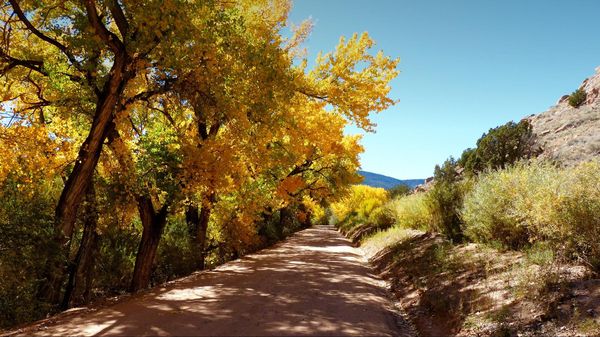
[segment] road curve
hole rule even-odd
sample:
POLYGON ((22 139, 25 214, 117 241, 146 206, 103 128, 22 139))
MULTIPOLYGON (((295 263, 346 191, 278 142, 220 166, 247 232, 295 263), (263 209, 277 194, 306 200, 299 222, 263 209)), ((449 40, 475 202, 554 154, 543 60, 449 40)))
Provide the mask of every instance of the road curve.
POLYGON ((184 335, 250 335, 254 336, 277 335, 346 335, 409 336, 405 323, 393 310, 384 288, 383 282, 376 278, 361 257, 360 252, 338 233, 327 227, 316 227, 299 232, 280 244, 221 266, 211 271, 200 272, 122 301, 112 306, 60 315, 55 319, 19 330, 15 335, 75 335, 79 336, 184 335))

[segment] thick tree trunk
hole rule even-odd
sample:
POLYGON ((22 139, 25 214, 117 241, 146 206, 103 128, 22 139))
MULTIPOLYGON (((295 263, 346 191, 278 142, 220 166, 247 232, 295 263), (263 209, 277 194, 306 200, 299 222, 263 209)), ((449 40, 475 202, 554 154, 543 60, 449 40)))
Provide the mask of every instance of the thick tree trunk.
POLYGON ((197 256, 197 262, 196 267, 199 271, 205 269, 206 245, 207 231, 211 213, 216 199, 215 192, 209 194, 207 200, 203 201, 199 212, 197 205, 189 206, 186 212, 186 220, 188 224, 192 246, 197 256))
POLYGON ((127 61, 126 56, 116 57, 109 80, 105 84, 98 101, 94 118, 89 134, 80 148, 79 154, 74 167, 61 194, 56 210, 56 219, 58 228, 65 244, 69 243, 73 232, 77 211, 95 169, 101 153, 102 147, 114 118, 113 112, 118 101, 122 95, 125 86, 131 75, 126 73, 127 61))
POLYGON ((186 222, 188 226, 189 240, 196 263, 195 267, 199 270, 204 270, 204 241, 200 240, 199 241, 200 222, 200 215, 198 207, 196 205, 192 205, 187 207, 185 214, 186 216, 186 222))
POLYGON ((138 196, 138 208, 143 227, 143 231, 137 254, 130 290, 132 292, 136 292, 149 286, 152 270, 158 247, 166 222, 168 212, 166 205, 161 208, 159 212, 155 212, 151 199, 145 196, 138 196))
POLYGON ((70 307, 86 303, 90 300, 91 291, 94 275, 94 264, 97 253, 98 244, 97 223, 98 214, 97 213, 95 191, 92 182, 88 189, 83 211, 84 217, 84 226, 82 238, 76 257, 70 269, 70 274, 61 306, 64 311, 70 307))
POLYGON ((113 112, 118 101, 121 97, 126 84, 133 74, 127 72, 129 58, 124 54, 116 56, 111 70, 111 74, 104 86, 98 100, 90 132, 81 147, 73 169, 68 178, 55 210, 55 219, 56 227, 55 232, 57 244, 61 247, 62 255, 50 261, 45 276, 48 281, 43 283, 40 292, 40 297, 49 303, 56 304, 59 298, 65 271, 65 259, 68 254, 75 224, 77 212, 98 162, 101 153, 102 147, 114 118, 113 112))
POLYGON ((293 215, 289 207, 290 206, 287 206, 280 209, 280 213, 279 224, 277 227, 277 233, 278 239, 283 239, 284 235, 284 228, 290 224, 292 220, 293 222, 292 215, 293 215))

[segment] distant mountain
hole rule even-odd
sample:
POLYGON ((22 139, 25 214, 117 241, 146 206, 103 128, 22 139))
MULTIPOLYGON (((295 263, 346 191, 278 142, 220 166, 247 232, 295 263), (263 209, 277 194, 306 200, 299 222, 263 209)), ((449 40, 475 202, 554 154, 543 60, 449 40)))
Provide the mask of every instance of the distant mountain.
POLYGON ((412 188, 424 183, 424 179, 417 179, 401 180, 386 176, 370 172, 364 171, 358 171, 358 173, 364 177, 362 184, 374 187, 381 187, 387 189, 403 184, 407 185, 412 188))

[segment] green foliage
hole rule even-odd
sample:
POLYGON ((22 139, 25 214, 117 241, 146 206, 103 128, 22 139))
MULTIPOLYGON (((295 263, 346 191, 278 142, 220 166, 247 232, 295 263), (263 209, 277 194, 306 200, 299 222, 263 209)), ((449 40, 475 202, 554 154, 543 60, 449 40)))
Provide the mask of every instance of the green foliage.
POLYGON ((600 163, 594 162, 581 164, 576 167, 559 169, 547 163, 535 161, 530 163, 521 163, 504 170, 487 173, 481 176, 478 182, 465 198, 462 216, 465 223, 465 234, 474 241, 488 243, 498 242, 508 248, 519 249, 536 242, 545 241, 551 242, 557 254, 582 261, 597 270, 600 270, 600 249, 596 240, 600 235, 600 163))
POLYGON ((41 318, 51 307, 36 298, 36 293, 39 283, 41 272, 45 267, 49 258, 58 256, 58 248, 51 239, 53 235, 53 218, 54 204, 58 195, 57 185, 53 182, 41 181, 34 185, 24 186, 21 182, 10 179, 0 186, 0 267, 0 328, 41 318))
POLYGON ((198 256, 192 249, 190 242, 190 234, 185 219, 181 216, 177 216, 169 219, 162 238, 160 242, 157 254, 157 266, 153 273, 152 278, 153 284, 160 284, 182 276, 187 275, 194 271, 197 264, 196 259, 198 256))
POLYGON ((389 195, 392 199, 410 194, 412 190, 411 187, 405 184, 401 184, 396 186, 389 189, 388 190, 389 195))
POLYGON ((559 170, 551 165, 540 162, 533 162, 532 164, 522 163, 504 170, 490 172, 480 176, 479 180, 470 193, 466 196, 462 213, 462 217, 465 223, 465 234, 471 239, 477 242, 497 242, 508 248, 518 249, 544 236, 552 236, 552 223, 550 215, 557 204, 557 194, 560 183, 559 170))
POLYGON ((129 286, 134 267, 136 254, 141 236, 140 231, 141 225, 138 219, 130 226, 126 227, 116 226, 109 226, 99 234, 99 253, 97 258, 94 285, 97 295, 112 295, 124 293, 129 286))
POLYGON ((432 222, 430 209, 427 204, 427 196, 423 193, 418 193, 395 199, 389 202, 386 207, 390 209, 394 217, 395 223, 399 226, 405 228, 421 229, 424 230, 428 228, 432 222))
POLYGON ((561 185, 560 203, 554 210, 553 215, 560 228, 556 230, 560 235, 557 240, 565 245, 568 254, 575 258, 582 260, 596 270, 600 271, 600 245, 597 240, 600 236, 600 162, 595 162, 584 163, 572 169, 568 169, 564 172, 565 178, 565 184, 561 185))
POLYGON ((579 88, 570 95, 568 99, 568 102, 570 106, 577 108, 582 104, 584 103, 587 97, 587 93, 581 88, 579 88))
POLYGON ((378 228, 387 228, 391 226, 395 223, 395 218, 392 210, 384 206, 382 206, 377 208, 370 214, 367 222, 378 228))
POLYGON ((464 151, 458 163, 468 174, 477 174, 487 169, 502 169, 519 160, 525 158, 529 158, 535 155, 535 150, 532 135, 532 128, 530 124, 527 120, 523 120, 518 123, 510 122, 504 125, 491 129, 477 141, 477 145, 475 149, 468 149, 464 151))
POLYGON ((182 159, 182 155, 180 147, 177 141, 177 135, 172 131, 165 130, 162 125, 156 123, 140 140, 140 152, 138 155, 137 167, 138 171, 143 173, 140 177, 140 185, 145 186, 148 188, 154 187, 159 189, 170 195, 177 193, 181 188, 179 174, 181 170, 182 159))
POLYGON ((459 215, 459 211, 462 206, 463 197, 469 185, 467 182, 459 181, 460 177, 457 171, 457 162, 451 157, 441 166, 436 166, 434 174, 435 182, 432 189, 427 192, 426 199, 426 203, 431 216, 430 220, 429 229, 435 231, 442 233, 447 236, 451 241, 462 241, 461 219, 459 215))

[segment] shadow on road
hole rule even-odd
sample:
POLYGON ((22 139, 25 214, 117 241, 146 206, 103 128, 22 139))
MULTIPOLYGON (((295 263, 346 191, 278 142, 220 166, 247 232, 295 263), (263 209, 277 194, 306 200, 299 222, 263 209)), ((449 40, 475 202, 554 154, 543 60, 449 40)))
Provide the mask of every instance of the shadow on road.
POLYGON ((114 335, 399 335, 397 324, 399 318, 389 309, 389 302, 381 283, 361 259, 358 251, 336 232, 326 227, 303 230, 277 246, 226 264, 212 271, 201 272, 154 289, 139 297, 93 312, 59 319, 54 324, 36 332, 30 329, 22 331, 27 334, 37 333, 41 335, 91 335, 95 336, 114 335))

